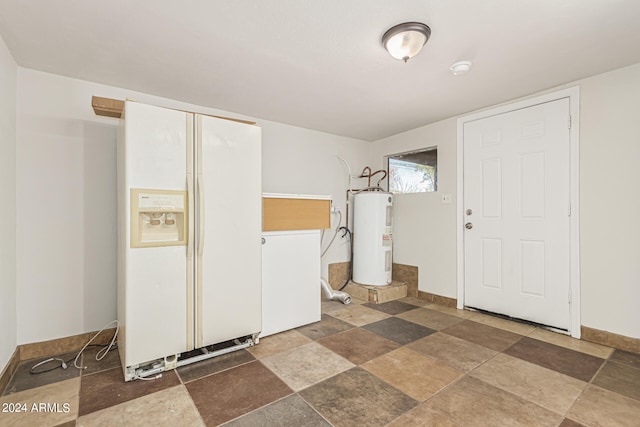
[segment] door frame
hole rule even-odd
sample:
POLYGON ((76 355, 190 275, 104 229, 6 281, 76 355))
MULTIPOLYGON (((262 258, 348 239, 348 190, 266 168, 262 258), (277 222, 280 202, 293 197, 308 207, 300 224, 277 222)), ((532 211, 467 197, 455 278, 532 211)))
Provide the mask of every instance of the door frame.
POLYGON ((457 309, 464 308, 465 273, 464 264, 465 260, 464 249, 464 183, 463 179, 464 169, 464 123, 502 114, 565 98, 569 98, 569 112, 571 120, 570 137, 570 202, 571 206, 570 227, 570 283, 568 299, 570 297, 570 328, 569 332, 572 337, 580 338, 581 327, 580 298, 580 256, 579 213, 580 209, 579 198, 579 104, 580 89, 578 85, 569 88, 489 109, 458 118, 457 123, 457 196, 456 206, 457 220, 457 309))

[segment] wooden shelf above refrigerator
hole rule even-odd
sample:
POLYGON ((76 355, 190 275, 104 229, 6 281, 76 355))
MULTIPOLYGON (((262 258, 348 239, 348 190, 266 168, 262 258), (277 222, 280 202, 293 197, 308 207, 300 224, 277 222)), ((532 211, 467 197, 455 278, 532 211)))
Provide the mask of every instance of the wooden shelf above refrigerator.
MULTIPOLYGON (((122 118, 122 115, 124 107, 124 100, 115 99, 95 96, 92 96, 92 105, 95 115, 116 118, 122 118)), ((200 115, 218 118, 237 122, 250 125, 256 125, 256 122, 238 119, 195 112, 183 110, 175 109, 174 110, 198 114, 200 115)))
POLYGON ((92 106, 94 111, 96 115, 117 118, 121 118, 122 113, 124 106, 124 101, 115 99, 93 96, 92 97, 92 106))

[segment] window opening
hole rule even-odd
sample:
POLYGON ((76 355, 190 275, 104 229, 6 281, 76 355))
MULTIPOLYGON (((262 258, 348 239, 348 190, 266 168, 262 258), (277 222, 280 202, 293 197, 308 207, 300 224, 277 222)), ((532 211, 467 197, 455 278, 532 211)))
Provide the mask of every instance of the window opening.
POLYGON ((408 193, 431 192, 437 191, 437 147, 432 147, 426 149, 387 156, 389 176, 389 191, 393 193, 408 193))

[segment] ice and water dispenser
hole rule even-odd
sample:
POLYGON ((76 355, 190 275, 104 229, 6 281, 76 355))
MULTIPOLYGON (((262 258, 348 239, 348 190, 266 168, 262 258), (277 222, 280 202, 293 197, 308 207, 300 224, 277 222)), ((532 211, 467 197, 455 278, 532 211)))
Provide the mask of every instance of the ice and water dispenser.
POLYGON ((187 226, 188 222, 187 203, 187 191, 131 189, 131 247, 149 247, 187 245, 187 226))

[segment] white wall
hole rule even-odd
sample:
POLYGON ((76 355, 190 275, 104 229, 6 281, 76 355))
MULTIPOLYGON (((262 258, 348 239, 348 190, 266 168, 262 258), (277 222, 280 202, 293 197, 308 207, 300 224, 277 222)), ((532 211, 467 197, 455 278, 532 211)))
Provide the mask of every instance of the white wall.
MULTIPOLYGON (((126 90, 18 68, 17 157, 17 271, 12 269, 12 230, 3 223, 0 229, 10 237, 0 243, 8 258, 3 256, 0 321, 9 325, 9 332, 0 338, 9 345, 9 356, 16 343, 11 326, 16 324, 11 277, 17 276, 17 344, 28 343, 95 330, 115 317, 115 145, 116 119, 96 117, 90 107, 91 95, 119 98, 131 97, 143 102, 236 117, 242 115, 202 108, 126 90)), ((640 337, 640 323, 636 303, 640 301, 639 230, 634 225, 635 213, 640 211, 639 172, 635 164, 640 155, 638 108, 640 64, 569 84, 581 86, 581 192, 582 324, 632 337, 640 337)), ((345 169, 335 156, 345 157, 356 174, 367 164, 376 169, 383 167, 383 155, 437 145, 439 158, 439 193, 396 197, 394 261, 420 267, 420 290, 454 298, 456 294, 455 206, 456 194, 456 117, 371 143, 256 119, 263 128, 263 191, 331 195, 344 212, 345 169), (439 201, 442 193, 452 194, 454 203, 445 206, 439 201)), ((11 120, 15 103, 4 97, 0 103, 0 121, 2 129, 2 175, 0 190, 12 200, 12 163, 5 161, 14 149, 11 120)), ((0 53, 1 84, 15 93, 11 75, 16 66, 5 51, 0 53)), ((325 275, 327 263, 348 260, 346 243, 339 240, 322 262, 325 275)), ((16 219, 10 208, 3 212, 10 223, 16 219)))
POLYGON ((419 266, 419 290, 452 298, 456 298, 456 215, 455 211, 456 195, 456 119, 448 119, 428 126, 422 127, 377 141, 375 145, 378 156, 378 166, 386 168, 382 158, 386 155, 400 153, 417 149, 438 146, 438 191, 431 193, 399 194, 395 196, 394 217, 394 247, 393 258, 395 263, 419 266), (452 204, 441 204, 441 194, 451 194, 452 204))
MULTIPOLYGON (((18 251, 18 344, 27 343, 63 337, 97 329, 115 318, 116 308, 116 162, 115 155, 117 119, 96 117, 90 105, 92 95, 122 99, 127 97, 157 105, 241 118, 248 118, 237 114, 195 106, 126 90, 26 69, 18 68, 18 251)), ((351 163, 354 168, 362 168, 365 164, 358 163, 369 144, 361 141, 261 120, 249 118, 258 122, 263 128, 263 191, 268 192, 312 194, 330 194, 343 209, 347 174, 335 156, 339 155, 351 163)), ((339 240, 325 258, 322 269, 326 275, 326 263, 346 260, 348 247, 339 240)))
POLYGON ((16 348, 17 339, 16 294, 16 113, 17 67, 1 37, 0 39, 0 95, 0 140, 0 207, 0 268, 0 323, 2 331, 0 335, 0 373, 16 348))
MULTIPOLYGON (((640 210, 640 169, 637 164, 640 155, 640 63, 632 66, 564 85, 563 88, 580 85, 580 155, 581 321, 582 325, 640 339, 640 261, 640 228, 635 226, 637 214, 640 210)), ((440 194, 449 193, 456 197, 456 118, 452 118, 378 141, 374 144, 380 164, 384 155, 438 145, 439 194, 397 195, 394 226, 394 262, 419 266, 419 290, 456 298, 455 206, 440 204, 440 194)))
POLYGON ((640 64, 624 68, 580 81, 581 91, 580 161, 581 251, 582 309, 582 324, 589 327, 615 332, 627 336, 640 338, 640 228, 638 222, 640 205, 640 64))
POLYGON ((0 207, 0 272, 0 373, 15 350, 17 342, 16 283, 16 114, 17 66, 9 52, 2 38, 0 40, 0 207))

